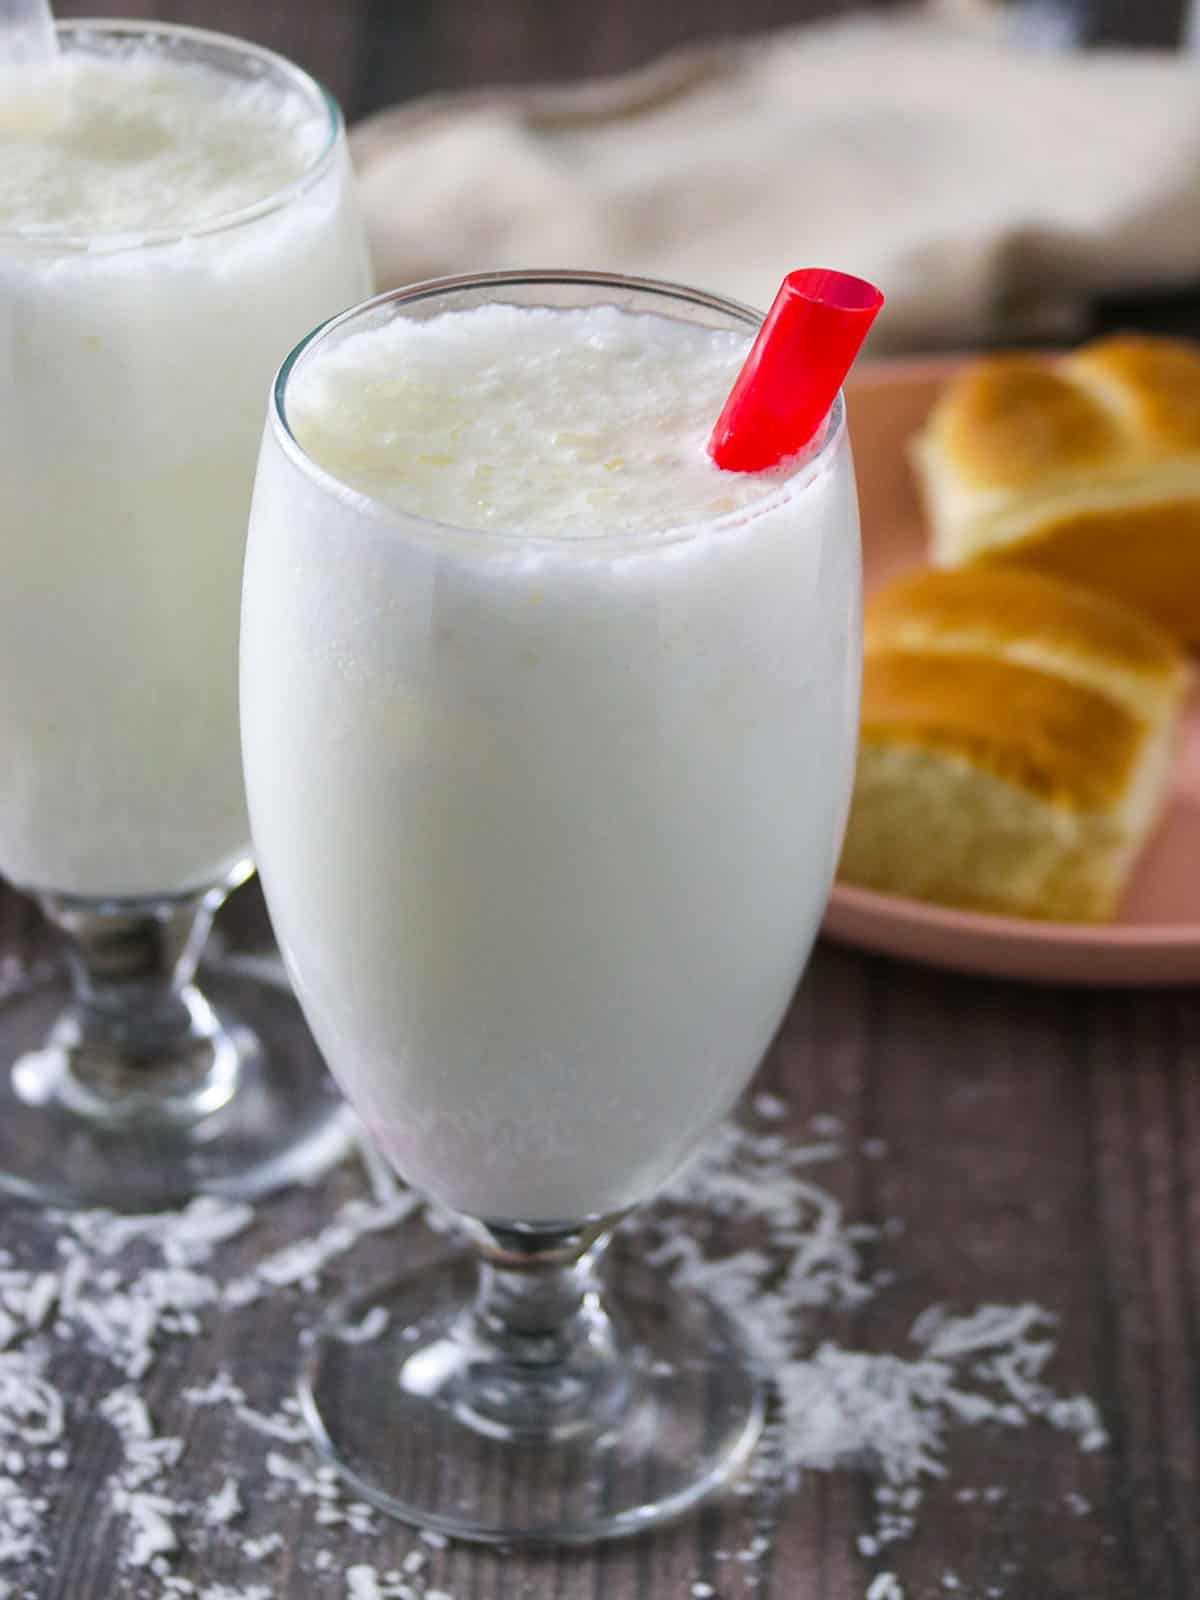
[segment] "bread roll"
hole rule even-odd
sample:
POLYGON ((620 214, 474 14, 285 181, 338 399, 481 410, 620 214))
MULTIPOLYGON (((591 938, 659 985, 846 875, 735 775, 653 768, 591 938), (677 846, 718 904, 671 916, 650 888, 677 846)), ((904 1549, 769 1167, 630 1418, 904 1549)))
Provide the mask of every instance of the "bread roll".
POLYGON ((932 559, 942 567, 976 562, 1017 564, 1093 586, 1142 611, 1185 642, 1200 643, 1200 347, 1162 338, 1119 336, 1096 341, 1067 356, 1002 355, 973 362, 949 385, 914 445, 913 456, 932 527, 932 559))
POLYGON ((1063 921, 1100 921, 1115 915, 1134 861, 1159 815, 1167 788, 1176 723, 1189 677, 1185 660, 1175 642, 1140 616, 1095 592, 1038 574, 987 566, 919 573, 882 589, 867 605, 861 740, 854 796, 840 871, 843 880, 892 893, 979 910, 1063 921))

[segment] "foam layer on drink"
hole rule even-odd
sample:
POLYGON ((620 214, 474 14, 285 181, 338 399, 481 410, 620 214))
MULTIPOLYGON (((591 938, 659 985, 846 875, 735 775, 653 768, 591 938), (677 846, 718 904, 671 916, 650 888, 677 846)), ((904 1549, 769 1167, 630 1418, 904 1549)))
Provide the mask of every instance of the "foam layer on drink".
POLYGON ((52 235, 91 236, 190 228, 208 223, 262 201, 303 175, 328 141, 328 120, 314 98, 261 78, 243 78, 196 63, 174 61, 144 39, 116 50, 109 40, 101 53, 93 53, 77 38, 60 62, 7 104, 0 115, 0 230, 52 235))
POLYGON ((748 336, 604 306, 568 311, 496 304, 416 322, 404 316, 326 344, 300 363, 289 384, 287 411, 291 431, 311 458, 343 482, 397 510, 463 528, 568 538, 679 527, 720 517, 773 492, 788 473, 736 474, 719 471, 705 452, 709 433, 749 347, 748 336))
POLYGON ((69 103, 13 91, 0 99, 0 486, 5 511, 0 550, 0 683, 21 689, 0 694, 0 873, 23 887, 100 898, 181 893, 225 878, 248 853, 237 722, 237 645, 242 555, 259 437, 272 372, 311 327, 369 292, 369 272, 342 139, 285 200, 232 227, 202 228, 308 169, 330 132, 321 97, 283 63, 189 31, 144 40, 87 26, 62 30, 69 103), (66 124, 33 137, 37 110, 65 106, 66 124), (36 245, 12 224, 40 218, 36 245), (95 247, 58 242, 83 227, 95 247))

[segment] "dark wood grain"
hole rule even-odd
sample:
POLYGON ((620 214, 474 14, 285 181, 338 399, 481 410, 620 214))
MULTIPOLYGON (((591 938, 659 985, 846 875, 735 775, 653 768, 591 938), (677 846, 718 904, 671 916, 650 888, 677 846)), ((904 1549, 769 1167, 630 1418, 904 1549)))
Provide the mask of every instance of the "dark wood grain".
MULTIPOLYGON (((675 46, 851 11, 857 0, 746 0, 734 7, 721 0, 692 0, 688 5, 652 5, 640 0, 503 0, 308 0, 262 0, 65 0, 54 8, 59 16, 124 16, 173 21, 232 32, 284 53, 328 84, 351 120, 388 104, 425 92, 460 89, 489 83, 567 80, 628 70, 675 46)), ((877 0, 880 7, 899 0, 877 0)))
MULTIPOLYGON (((797 1143, 812 1139, 814 1116, 837 1117, 846 1156, 816 1174, 853 1216, 888 1230, 877 1252, 895 1278, 856 1312, 814 1312, 810 1335, 869 1350, 914 1354, 908 1330, 931 1301, 965 1311, 980 1303, 1035 1301, 1060 1317, 1050 1378, 1059 1393, 1089 1392, 1099 1403, 1112 1439, 1107 1450, 1083 1456, 1067 1436, 1041 1428, 955 1430, 949 1447, 950 1478, 927 1489, 916 1536, 887 1558, 910 1598, 952 1594, 1097 1600, 1188 1600, 1200 1591, 1200 1426, 1197 1330, 1200 1181, 1200 1081, 1196 1080, 1197 1004, 1190 994, 1111 995, 1037 989, 956 978, 821 946, 756 1084, 787 1104, 783 1130, 797 1143), (961 1502, 962 1489, 998 1491, 995 1503, 961 1502)), ((861 1600, 874 1569, 855 1542, 870 1527, 871 1483, 864 1473, 807 1474, 779 1506, 733 1496, 673 1529, 599 1552, 545 1557, 431 1549, 422 1580, 459 1600, 677 1600, 706 1580, 722 1598, 861 1600), (771 1540, 758 1562, 737 1560, 769 1511, 771 1540)), ((169 1341, 144 1387, 160 1431, 185 1433, 189 1448, 171 1486, 202 1499, 230 1468, 242 1476, 247 1536, 272 1526, 285 1534, 284 1549, 248 1571, 235 1546, 198 1548, 178 1569, 200 1584, 254 1580, 296 1600, 342 1595, 345 1586, 313 1571, 321 1549, 343 1566, 366 1560, 383 1572, 420 1545, 409 1530, 383 1520, 370 1538, 315 1525, 310 1500, 271 1501, 260 1448, 224 1410, 188 1408, 179 1395, 224 1366, 268 1409, 289 1391, 300 1352, 298 1331, 348 1278, 343 1261, 326 1273, 318 1299, 283 1291, 227 1318, 209 1316, 204 1339, 169 1341)), ((85 1600, 159 1593, 119 1575, 120 1524, 96 1495, 115 1463, 111 1431, 93 1415, 93 1404, 115 1379, 93 1356, 65 1344, 55 1376, 73 1396, 73 1462, 58 1483, 52 1560, 27 1580, 36 1600, 85 1600)), ((276 1244, 314 1233, 346 1196, 363 1191, 361 1175, 349 1165, 318 1186, 263 1204, 253 1232, 221 1248, 221 1276, 236 1276, 276 1244)), ((352 1257, 355 1283, 438 1256, 448 1241, 413 1224, 363 1242, 352 1257)), ((32 1213, 12 1205, 0 1215, 0 1243, 21 1253, 50 1249, 52 1230, 32 1213)), ((259 947, 266 928, 260 897, 251 885, 221 919, 227 939, 259 947)), ((7 892, 0 899, 4 953, 28 952, 39 937, 35 913, 7 892)), ((635 1244, 619 1242, 613 1269, 635 1244)))
POLYGON ((364 113, 423 89, 457 89, 487 84, 564 81, 625 71, 679 46, 845 13, 856 8, 856 0, 746 0, 736 7, 719 0, 692 0, 686 5, 648 5, 632 0, 596 4, 594 0, 508 0, 502 5, 486 0, 436 0, 432 3, 397 5, 390 0, 370 0, 370 27, 376 39, 388 42, 373 51, 359 92, 358 109, 364 113))

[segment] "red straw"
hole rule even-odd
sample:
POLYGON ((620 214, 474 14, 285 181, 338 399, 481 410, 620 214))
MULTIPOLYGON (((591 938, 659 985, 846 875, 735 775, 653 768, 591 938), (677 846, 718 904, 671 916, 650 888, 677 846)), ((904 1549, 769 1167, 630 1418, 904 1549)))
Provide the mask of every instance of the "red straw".
POLYGON ((708 451, 716 465, 730 471, 756 471, 768 468, 800 450, 812 438, 827 415, 873 321, 883 304, 883 294, 865 280, 830 269, 808 268, 787 274, 727 399, 709 440, 708 451))

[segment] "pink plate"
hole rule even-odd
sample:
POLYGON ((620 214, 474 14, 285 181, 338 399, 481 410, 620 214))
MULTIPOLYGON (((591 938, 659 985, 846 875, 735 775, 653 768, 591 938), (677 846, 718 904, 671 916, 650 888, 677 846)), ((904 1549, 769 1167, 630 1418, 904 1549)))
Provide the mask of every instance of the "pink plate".
MULTIPOLYGON (((1110 925, 1056 924, 961 911, 837 884, 823 922, 827 936, 865 949, 955 970, 1036 981, 1108 985, 1168 985, 1200 982, 1200 692, 1188 706, 1166 815, 1136 872, 1119 920, 1110 925)), ((925 562, 926 536, 916 489, 906 458, 907 443, 927 413, 955 360, 865 364, 848 389, 848 414, 861 500, 866 590, 925 562)))

